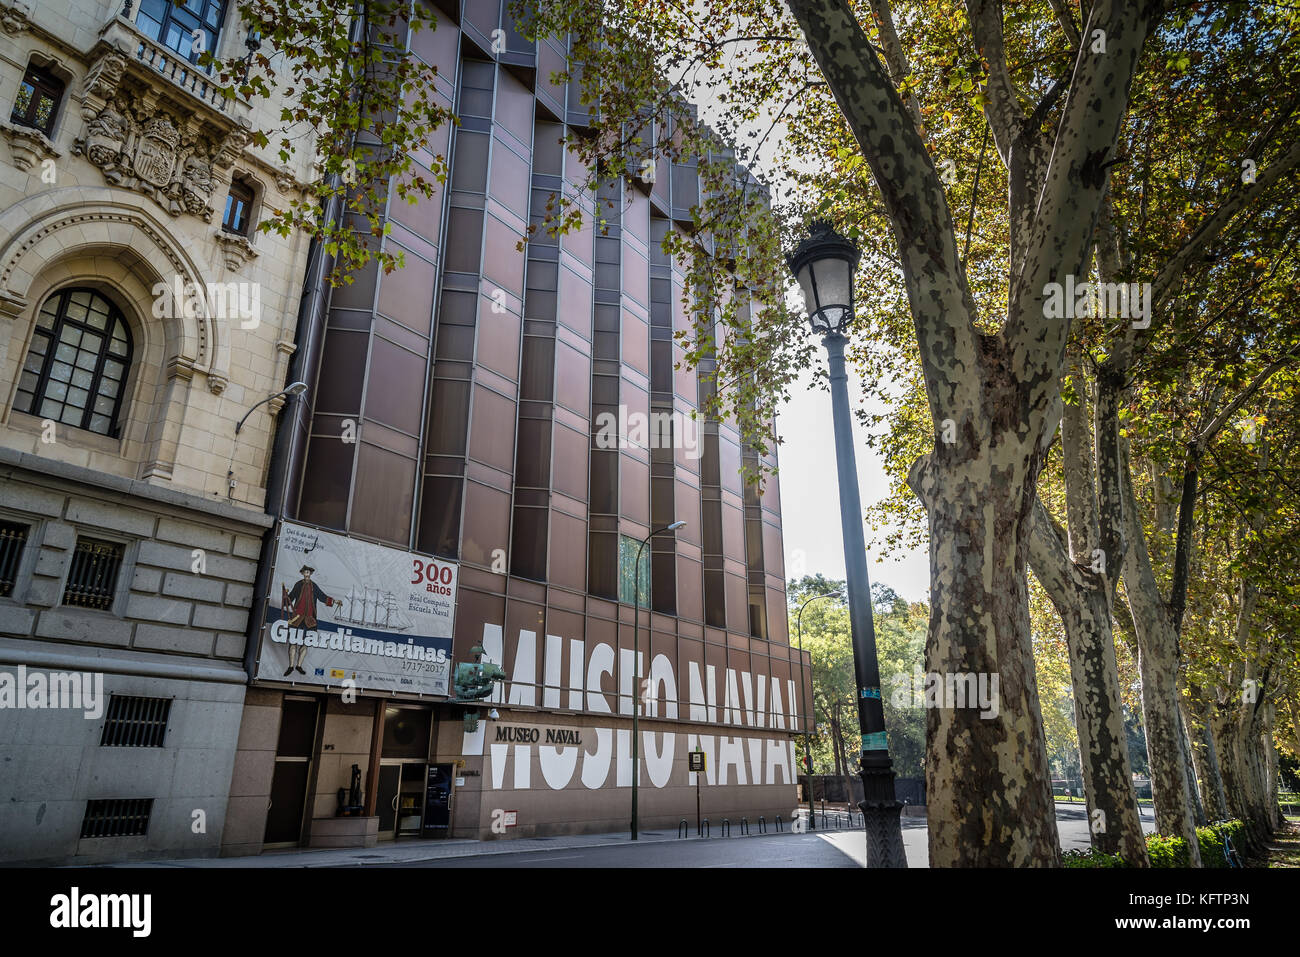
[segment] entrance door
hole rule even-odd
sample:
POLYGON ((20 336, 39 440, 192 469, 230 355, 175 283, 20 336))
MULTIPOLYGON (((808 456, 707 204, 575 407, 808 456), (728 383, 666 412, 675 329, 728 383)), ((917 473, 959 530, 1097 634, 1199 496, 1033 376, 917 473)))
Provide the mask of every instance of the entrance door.
POLYGON ((268 807, 264 845, 293 845, 301 841, 303 817, 315 738, 318 707, 316 699, 292 698, 287 697, 283 700, 280 728, 268 807))
POLYGON ((397 814, 398 796, 401 768, 400 764, 381 764, 377 791, 376 808, 379 819, 378 829, 380 840, 391 840, 395 835, 395 823, 397 814))
POLYGON ((427 838, 444 838, 449 832, 452 777, 452 764, 434 764, 428 766, 426 805, 423 826, 423 836, 427 838))

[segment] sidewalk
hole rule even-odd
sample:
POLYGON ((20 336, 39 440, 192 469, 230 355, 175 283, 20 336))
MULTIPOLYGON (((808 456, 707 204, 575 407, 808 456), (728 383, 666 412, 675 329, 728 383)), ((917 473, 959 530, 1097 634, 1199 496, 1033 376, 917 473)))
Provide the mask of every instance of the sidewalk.
MULTIPOLYGON (((358 867, 370 865, 411 864, 430 860, 508 854, 568 848, 584 848, 631 844, 629 831, 609 833, 479 841, 471 839, 411 840, 384 843, 372 848, 305 849, 298 848, 271 851, 255 856, 135 861, 122 861, 90 866, 113 868, 235 868, 358 867)), ((681 840, 675 831, 640 831, 638 843, 651 843, 681 840)), ((696 840, 692 821, 686 840, 696 840)), ((737 826, 733 823, 732 832, 740 838, 737 826)), ((751 827, 751 836, 758 836, 757 827, 751 827)), ((769 827, 765 837, 775 832, 769 827)), ((791 833, 788 825, 783 833, 791 833)))

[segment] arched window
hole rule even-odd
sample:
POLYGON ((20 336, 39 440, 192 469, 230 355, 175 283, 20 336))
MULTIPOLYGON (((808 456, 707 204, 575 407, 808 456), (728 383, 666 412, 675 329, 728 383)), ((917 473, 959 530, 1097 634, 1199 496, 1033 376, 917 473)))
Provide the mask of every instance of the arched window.
POLYGON ((108 436, 118 436, 118 418, 132 354, 131 336, 121 312, 106 299, 91 289, 71 288, 48 297, 37 317, 37 327, 21 374, 15 409, 108 436))

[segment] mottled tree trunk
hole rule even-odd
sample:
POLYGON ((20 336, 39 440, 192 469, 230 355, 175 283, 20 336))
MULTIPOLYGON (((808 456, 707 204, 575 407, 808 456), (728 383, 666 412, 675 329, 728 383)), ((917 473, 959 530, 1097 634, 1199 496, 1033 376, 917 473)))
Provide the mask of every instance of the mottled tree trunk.
POLYGON ((1196 739, 1193 754, 1197 769, 1197 774, 1201 781, 1206 816, 1212 821, 1220 821, 1228 818, 1228 812, 1214 734, 1210 726, 1209 715, 1213 709, 1207 708, 1200 721, 1189 726, 1196 739))
POLYGON ((1060 855, 1044 733, 1040 714, 1028 620, 1026 565, 1033 483, 997 478, 996 469, 922 490, 929 506, 931 553, 931 618, 926 650, 926 671, 943 676, 963 674, 997 675, 999 688, 997 715, 982 714, 977 707, 929 707, 927 714, 927 812, 931 866, 1038 866, 1058 864, 1060 855))
POLYGON ((1070 562, 1043 506, 1037 505, 1031 555, 1034 570, 1057 608, 1067 637, 1080 753, 1093 848, 1106 853, 1118 854, 1137 867, 1150 865, 1139 817, 1127 748, 1109 608, 1103 585, 1088 580, 1088 573, 1070 562))

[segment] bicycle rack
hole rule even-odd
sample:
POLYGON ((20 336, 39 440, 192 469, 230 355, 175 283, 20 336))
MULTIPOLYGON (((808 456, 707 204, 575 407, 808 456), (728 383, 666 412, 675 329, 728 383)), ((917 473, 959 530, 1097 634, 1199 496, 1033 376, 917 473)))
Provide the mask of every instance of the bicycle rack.
POLYGON ((760 834, 766 833, 766 821, 764 816, 760 816, 758 819, 759 830, 760 834))
POLYGON ((702 836, 707 837, 711 837, 710 820, 706 818, 701 821, 702 832, 702 836))
POLYGON ((678 838, 681 839, 688 837, 688 822, 686 819, 682 819, 679 824, 678 831, 678 838))
POLYGON ((730 823, 729 819, 723 819, 721 831, 721 836, 726 837, 731 837, 730 828, 730 823))
POLYGON ((742 835, 749 835, 749 829, 748 818, 742 817, 740 824, 740 832, 742 835))

